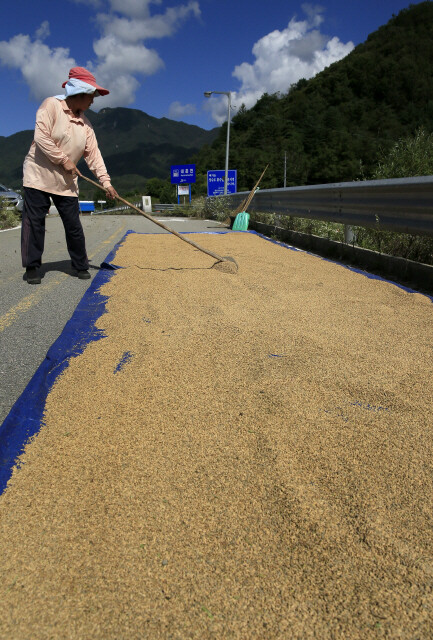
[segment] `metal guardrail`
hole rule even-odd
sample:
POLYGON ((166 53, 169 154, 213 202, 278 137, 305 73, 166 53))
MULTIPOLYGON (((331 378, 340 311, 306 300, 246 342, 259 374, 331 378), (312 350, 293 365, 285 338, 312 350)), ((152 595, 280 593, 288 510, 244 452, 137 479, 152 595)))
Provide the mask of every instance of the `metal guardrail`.
POLYGON ((187 209, 191 206, 188 204, 170 204, 156 203, 152 205, 152 211, 155 212, 174 211, 177 209, 187 209))
MULTIPOLYGON (((153 205, 152 209, 152 213, 156 213, 168 211, 175 211, 178 207, 184 209, 188 207, 187 206, 175 204, 162 204, 158 203, 153 205)), ((114 213, 118 211, 124 211, 131 208, 125 205, 115 207, 108 209, 102 209, 94 210, 91 214, 93 215, 109 213, 114 213)), ((142 209, 142 202, 132 203, 138 208, 142 209)))
MULTIPOLYGON (((330 221, 351 226, 359 226, 418 235, 433 235, 433 176, 410 178, 364 181, 284 188, 258 190, 248 208, 249 212, 273 213, 290 216, 330 221)), ((227 196, 233 211, 247 197, 248 192, 241 192, 227 196)))
MULTIPOLYGON (((107 209, 95 209, 92 213, 91 211, 91 215, 97 215, 109 213, 113 213, 119 211, 124 211, 129 209, 131 208, 125 205, 120 205, 122 206, 119 206, 107 209)), ((141 208, 142 208, 142 204, 143 203, 139 202, 137 203, 133 203, 136 207, 141 208)))
POLYGON ((159 203, 157 204, 153 204, 152 207, 152 212, 174 211, 177 205, 173 204, 163 204, 159 203))

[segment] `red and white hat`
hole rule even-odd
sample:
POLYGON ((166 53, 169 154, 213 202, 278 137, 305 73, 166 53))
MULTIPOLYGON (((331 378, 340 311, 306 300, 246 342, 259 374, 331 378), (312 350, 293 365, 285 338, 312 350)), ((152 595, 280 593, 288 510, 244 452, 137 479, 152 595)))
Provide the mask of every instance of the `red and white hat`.
MULTIPOLYGON (((75 67, 70 69, 69 74, 69 80, 79 80, 88 84, 94 87, 98 92, 101 96, 109 94, 108 90, 98 85, 95 78, 93 74, 86 69, 82 67, 75 67)), ((68 81, 65 81, 62 85, 63 89, 65 87, 68 81)))

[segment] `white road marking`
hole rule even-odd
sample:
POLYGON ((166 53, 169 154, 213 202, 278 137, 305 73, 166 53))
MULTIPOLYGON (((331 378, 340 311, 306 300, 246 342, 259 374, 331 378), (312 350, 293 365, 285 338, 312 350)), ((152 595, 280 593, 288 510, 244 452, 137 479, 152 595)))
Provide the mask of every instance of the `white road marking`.
POLYGON ((21 228, 21 225, 18 226, 13 228, 11 228, 0 230, 0 232, 2 232, 9 231, 19 229, 21 228))

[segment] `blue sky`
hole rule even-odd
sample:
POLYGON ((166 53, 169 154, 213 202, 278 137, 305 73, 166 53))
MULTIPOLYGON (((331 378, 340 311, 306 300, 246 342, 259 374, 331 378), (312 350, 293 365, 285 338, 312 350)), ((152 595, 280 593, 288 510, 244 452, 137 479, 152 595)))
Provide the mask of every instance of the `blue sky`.
POLYGON ((288 87, 302 77, 310 78, 331 63, 343 57, 395 14, 410 4, 408 0, 324 0, 318 3, 288 0, 128 0, 15 0, 2 5, 0 24, 0 80, 3 98, 0 103, 0 136, 6 136, 25 129, 33 129, 36 109, 45 96, 58 94, 71 66, 84 66, 92 70, 100 84, 111 91, 109 96, 96 98, 93 109, 121 106, 139 109, 155 117, 168 117, 209 129, 221 123, 227 116, 227 98, 223 96, 203 97, 204 90, 231 91, 234 111, 243 103, 250 108, 264 92, 287 91, 288 87))

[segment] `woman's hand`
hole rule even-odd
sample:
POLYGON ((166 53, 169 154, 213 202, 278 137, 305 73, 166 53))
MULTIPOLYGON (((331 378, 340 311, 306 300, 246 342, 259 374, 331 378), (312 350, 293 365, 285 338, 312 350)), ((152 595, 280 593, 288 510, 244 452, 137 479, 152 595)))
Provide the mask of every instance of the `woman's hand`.
POLYGON ((66 163, 62 164, 65 171, 74 177, 75 177, 80 174, 75 164, 69 159, 68 159, 66 163))
POLYGON ((110 185, 109 187, 106 187, 106 196, 110 199, 114 199, 119 196, 118 195, 118 194, 114 187, 110 185))

